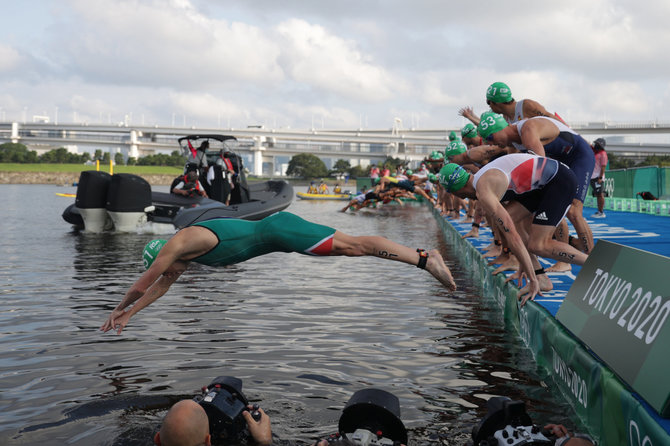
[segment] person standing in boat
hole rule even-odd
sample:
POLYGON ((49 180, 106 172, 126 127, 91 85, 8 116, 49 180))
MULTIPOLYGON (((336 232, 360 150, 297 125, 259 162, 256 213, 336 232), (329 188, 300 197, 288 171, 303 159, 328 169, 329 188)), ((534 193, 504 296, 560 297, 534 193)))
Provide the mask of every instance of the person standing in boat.
POLYGON ((208 166, 206 152, 209 147, 209 142, 204 140, 197 149, 193 147, 189 140, 187 140, 188 148, 187 158, 184 170, 184 175, 190 171, 195 171, 199 177, 203 177, 207 174, 208 166))
POLYGON ((414 265, 429 272, 439 281, 451 290, 456 290, 456 285, 449 269, 436 249, 429 251, 413 249, 379 236, 353 236, 345 234, 330 227, 313 223, 287 212, 279 212, 259 221, 219 218, 196 223, 181 230, 169 240, 154 240, 147 244, 143 253, 144 265, 147 269, 128 291, 100 328, 104 332, 115 330, 120 334, 132 316, 161 297, 188 267, 191 262, 212 266, 225 266, 243 262, 249 259, 273 252, 296 252, 301 254, 321 256, 372 256, 414 265))

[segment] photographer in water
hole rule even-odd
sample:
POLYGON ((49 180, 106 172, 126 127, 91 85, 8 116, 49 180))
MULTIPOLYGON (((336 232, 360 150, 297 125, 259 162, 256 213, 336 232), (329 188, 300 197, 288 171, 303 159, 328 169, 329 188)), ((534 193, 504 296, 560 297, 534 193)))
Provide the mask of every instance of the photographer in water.
POLYGON ((338 432, 324 439, 317 441, 314 446, 402 446, 407 444, 408 440, 406 428, 400 418, 400 406, 399 399, 394 395, 384 390, 373 388, 357 390, 347 402, 338 421, 338 432))
MULTIPOLYGON (((211 446, 212 444, 207 414, 201 405, 192 400, 182 400, 173 405, 164 418, 160 430, 154 437, 154 443, 159 446, 187 446, 202 445, 211 446)), ((272 444, 271 422, 269 416, 260 408, 256 409, 261 416, 257 422, 251 415, 252 406, 248 406, 248 410, 242 412, 242 416, 246 422, 249 433, 257 444, 265 446, 272 444)))
MULTIPOLYGON (((203 387, 203 393, 191 400, 181 400, 169 410, 164 419, 159 432, 154 437, 155 444, 161 446, 189 446, 233 443, 238 444, 247 438, 247 432, 258 445, 267 446, 272 445, 272 437, 270 417, 256 405, 250 405, 242 392, 242 383, 240 379, 228 376, 219 376, 209 386, 203 387)), ((346 404, 339 419, 337 433, 316 442, 314 446, 399 446, 407 444, 407 431, 400 418, 400 405, 397 396, 383 390, 372 388, 356 391, 346 404)))
POLYGON ((536 446, 593 446, 597 444, 589 435, 576 433, 571 436, 563 425, 549 424, 543 428, 533 423, 525 408, 525 403, 521 401, 514 401, 506 397, 492 397, 487 402, 487 414, 473 430, 472 435, 474 446, 513 446, 517 445, 536 446))
POLYGON ((257 445, 267 446, 272 443, 271 421, 268 415, 258 405, 250 405, 242 390, 242 380, 229 376, 221 376, 214 379, 210 385, 203 387, 203 393, 190 400, 183 400, 178 402, 169 410, 164 419, 159 432, 154 437, 154 444, 161 446, 190 446, 203 445, 210 446, 213 438, 217 440, 239 439, 248 432, 257 445))

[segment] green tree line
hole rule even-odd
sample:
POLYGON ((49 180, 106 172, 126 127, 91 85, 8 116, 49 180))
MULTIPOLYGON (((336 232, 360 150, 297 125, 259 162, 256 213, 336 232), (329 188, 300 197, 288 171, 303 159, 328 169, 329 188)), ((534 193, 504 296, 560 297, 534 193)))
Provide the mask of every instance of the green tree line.
MULTIPOLYGON (((98 160, 102 163, 108 163, 110 160, 110 154, 99 149, 92 155, 87 152, 80 154, 72 153, 63 147, 51 150, 39 156, 36 151, 27 149, 26 145, 19 143, 4 143, 0 145, 0 163, 8 163, 31 164, 41 163, 56 164, 78 164, 98 160)), ((163 154, 157 154, 145 156, 138 159, 130 157, 125 163, 122 153, 116 153, 114 157, 114 162, 118 165, 128 164, 129 165, 152 166, 174 166, 179 167, 184 165, 184 157, 176 150, 169 155, 163 154)))
MULTIPOLYGON (((368 176, 370 166, 351 166, 350 162, 346 160, 340 159, 335 162, 332 169, 328 170, 324 162, 315 155, 307 153, 294 155, 289 162, 286 175, 308 179, 321 178, 336 175, 349 175, 351 178, 364 177, 368 176)), ((392 171, 395 171, 397 167, 405 164, 407 162, 398 158, 388 157, 377 167, 384 168, 388 168, 392 171)))
MULTIPOLYGON (((110 154, 99 149, 92 155, 87 152, 81 154, 71 153, 63 147, 49 151, 39 156, 36 151, 27 149, 26 145, 19 143, 2 143, 0 147, 0 163, 26 163, 75 164, 98 160, 102 163, 108 163, 110 159, 110 154)), ((286 175, 305 178, 320 178, 338 174, 347 175, 353 178, 367 176, 369 166, 351 166, 349 161, 341 159, 337 160, 331 170, 327 169, 324 162, 314 154, 299 154, 292 157, 289 164, 286 175)), ((180 152, 176 150, 169 155, 163 154, 148 155, 138 159, 130 157, 126 162, 122 154, 117 152, 114 156, 114 160, 117 165, 164 166, 182 167, 184 163, 184 159, 180 152)), ((670 166, 670 155, 660 155, 648 156, 642 162, 637 163, 632 159, 608 153, 609 161, 609 169, 614 169, 649 166, 657 166, 661 167, 670 166)), ((398 158, 389 157, 377 166, 381 168, 387 167, 392 171, 406 162, 398 158)))

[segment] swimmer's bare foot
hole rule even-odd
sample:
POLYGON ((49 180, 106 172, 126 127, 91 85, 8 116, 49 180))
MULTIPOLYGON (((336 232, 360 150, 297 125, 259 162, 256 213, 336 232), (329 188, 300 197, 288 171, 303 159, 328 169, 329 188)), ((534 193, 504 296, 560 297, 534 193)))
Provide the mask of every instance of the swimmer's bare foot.
POLYGON ((502 253, 502 246, 500 245, 494 245, 491 249, 487 250, 484 254, 485 257, 499 257, 502 253))
POLYGON ((496 275, 502 272, 511 270, 518 271, 519 267, 519 263, 515 256, 509 255, 507 259, 503 261, 501 265, 492 272, 493 275, 496 275))
MULTIPOLYGON (((540 291, 549 291, 553 290, 553 284, 550 279, 546 274, 538 274, 536 276, 538 280, 540 288, 540 291)), ((505 283, 516 280, 518 280, 521 275, 520 271, 517 272, 509 276, 505 281, 505 283)), ((528 283, 523 288, 521 288, 519 294, 522 296, 528 293, 528 283)), ((518 287, 522 285, 521 283, 518 283, 518 287)))
POLYGON ((429 255, 427 261, 425 269, 432 274, 435 278, 452 291, 456 290, 457 287, 449 269, 446 265, 441 255, 437 249, 434 249, 428 252, 429 255))
POLYGON ((497 257, 487 263, 489 264, 487 265, 502 264, 509 260, 511 254, 508 252, 504 252, 502 249, 501 251, 497 257))
POLYGON ((472 228, 469 232, 462 236, 463 240, 465 238, 473 237, 474 238, 478 238, 479 236, 479 229, 477 228, 472 228))
POLYGON ((550 267, 546 269, 546 273, 553 272, 570 272, 572 269, 572 265, 564 262, 557 262, 557 263, 550 267))
POLYGON ((553 290, 553 283, 552 283, 550 278, 545 274, 538 274, 536 276, 538 280, 540 287, 540 291, 549 291, 553 290))

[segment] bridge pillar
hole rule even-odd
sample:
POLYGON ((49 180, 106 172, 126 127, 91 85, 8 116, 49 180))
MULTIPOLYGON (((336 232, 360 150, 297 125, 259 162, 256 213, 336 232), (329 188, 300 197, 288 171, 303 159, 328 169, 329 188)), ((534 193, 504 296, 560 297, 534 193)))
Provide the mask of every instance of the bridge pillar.
POLYGON ((128 158, 132 157, 137 159, 139 158, 138 141, 137 139, 138 135, 138 131, 136 130, 131 130, 130 133, 130 143, 128 153, 128 158))
POLYGON ((11 127, 11 142, 14 143, 18 143, 19 137, 19 124, 16 122, 12 122, 11 127))
POLYGON ((253 139, 254 143, 253 154, 254 165, 253 166, 253 174, 257 176, 262 176, 263 172, 263 151, 266 150, 263 144, 266 138, 263 136, 255 136, 253 139))

